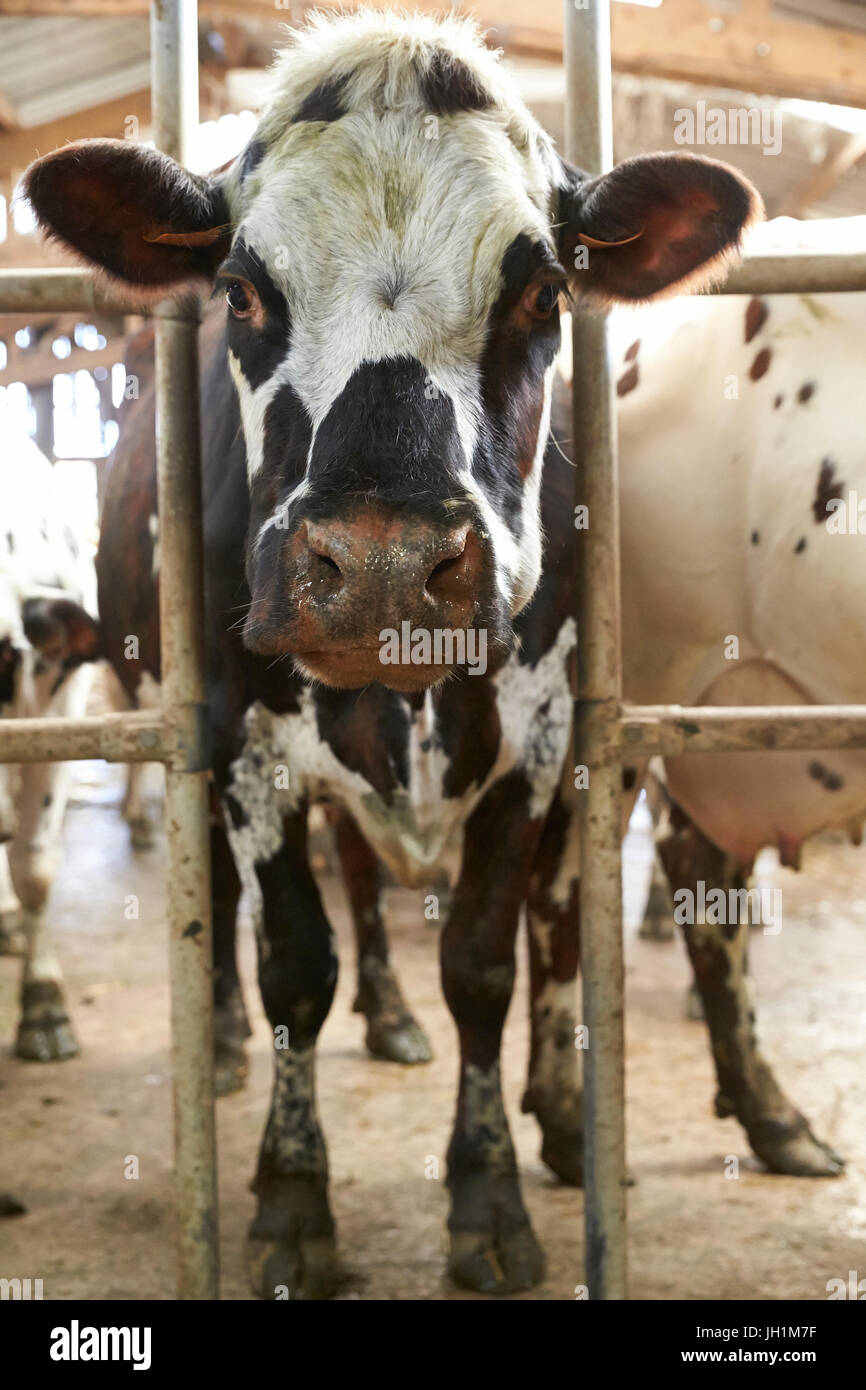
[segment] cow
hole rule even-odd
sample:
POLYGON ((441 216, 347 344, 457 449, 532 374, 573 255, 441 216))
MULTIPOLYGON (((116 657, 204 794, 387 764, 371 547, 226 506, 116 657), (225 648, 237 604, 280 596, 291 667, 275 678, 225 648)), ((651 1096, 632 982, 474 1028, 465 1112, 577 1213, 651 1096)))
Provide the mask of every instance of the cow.
MULTIPOLYGON (((250 144, 225 171, 195 177, 158 152, 126 141, 78 141, 35 162, 25 189, 43 229, 145 299, 216 285, 227 304, 202 330, 203 470, 209 709, 215 814, 211 833, 218 1033, 223 1047, 239 1048, 245 1027, 234 962, 234 920, 242 884, 256 925, 261 995, 275 1036, 273 1092, 254 1183, 259 1204, 248 1236, 249 1273, 258 1296, 330 1297, 340 1283, 324 1141, 315 1106, 315 1045, 338 974, 333 938, 308 861, 307 809, 318 800, 330 803, 359 942, 359 1006, 401 1053, 423 1050, 391 969, 379 909, 380 861, 399 882, 421 888, 446 869, 454 887, 440 942, 444 994, 459 1034, 460 1074, 455 1124, 448 1151, 450 1274, 463 1287, 497 1295, 533 1286, 544 1262, 524 1206, 500 1086, 499 1047, 514 980, 514 942, 522 907, 529 917, 532 1041, 525 1109, 539 1118, 545 1162, 566 1181, 580 1181, 581 1121, 574 997, 579 948, 574 778, 569 764, 575 643, 573 469, 549 441, 562 297, 601 307, 704 286, 723 273, 761 209, 756 191, 728 165, 682 153, 638 157, 595 179, 562 161, 469 21, 369 13, 311 20, 277 58, 272 95, 250 144)), ((99 562, 101 609, 109 652, 120 668, 123 636, 140 633, 142 672, 160 678, 148 521, 154 510, 152 419, 145 402, 117 455, 107 491, 99 562)), ((783 1172, 800 1117, 759 1131, 759 1153, 783 1172)))
MULTIPOLYGON (((852 387, 863 360, 864 296, 844 293, 680 299, 617 324, 624 679, 626 698, 638 703, 781 706, 862 703, 864 686, 860 569, 866 524, 866 410, 852 387), (697 454, 704 463, 705 441, 712 441, 712 486, 696 486, 697 454)), ((803 842, 823 829, 841 828, 859 844, 866 810, 866 750, 690 754, 664 760, 666 792, 670 805, 658 849, 670 886, 684 908, 695 894, 742 889, 760 849, 775 845, 783 865, 798 869, 803 842)), ((747 924, 729 917, 721 929, 685 921, 685 938, 709 1026, 719 1082, 718 1113, 739 1116, 758 1152, 761 1126, 791 1122, 789 1107, 756 1047, 746 971, 747 924)), ((834 1175, 842 1161, 828 1146, 817 1144, 802 1119, 801 1137, 789 1145, 808 1173, 834 1175)), ((788 219, 762 228, 762 241, 785 248, 793 238, 788 219)), ((785 940, 772 909, 763 929, 785 940)), ((862 239, 866 219, 850 219, 862 239)))
MULTIPOLYGON (((4 445, 0 463, 0 491, 3 497, 3 522, 0 537, 0 719, 83 716, 92 678, 92 662, 101 655, 101 633, 91 610, 94 605, 93 561, 80 536, 68 523, 54 486, 52 466, 31 440, 4 421, 4 445)), ((15 1047, 17 1057, 38 1061, 63 1060, 79 1051, 67 1010, 61 971, 48 931, 47 902, 59 861, 62 826, 69 787, 69 763, 0 765, 0 954, 23 954, 20 1018, 15 1047)))

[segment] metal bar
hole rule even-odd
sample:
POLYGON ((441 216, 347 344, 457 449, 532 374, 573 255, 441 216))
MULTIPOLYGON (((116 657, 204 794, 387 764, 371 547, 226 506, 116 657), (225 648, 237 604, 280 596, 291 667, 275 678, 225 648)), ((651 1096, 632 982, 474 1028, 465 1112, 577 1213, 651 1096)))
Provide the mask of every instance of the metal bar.
MULTIPOLYGON (((93 312, 116 314, 147 314, 151 310, 133 292, 109 287, 106 281, 88 270, 54 268, 34 270, 0 269, 0 313, 32 313, 93 312)), ((62 361, 58 361, 58 371, 62 371, 62 361)))
POLYGON ((623 704, 615 721, 594 720, 587 729, 587 740, 594 759, 620 762, 657 755, 674 756, 688 752, 781 751, 866 748, 866 705, 819 706, 768 706, 726 707, 642 706, 623 704))
POLYGON ((730 294, 811 293, 866 291, 866 253, 807 253, 791 252, 784 254, 748 255, 716 289, 715 293, 730 294))
POLYGON ((100 758, 112 762, 171 761, 178 752, 177 733, 153 710, 73 719, 61 718, 39 718, 9 719, 0 721, 0 762, 29 763, 100 758))
MULTIPOLYGON (((198 305, 167 303, 157 306, 155 332, 158 504, 160 535, 160 610, 163 686, 167 717, 183 730, 191 755, 185 768, 166 768, 166 821, 169 851, 169 915, 176 1180, 179 1233, 179 1298, 204 1300, 218 1298, 218 1239, 214 1118, 212 962, 207 763, 203 734, 205 726, 204 631, 198 353, 198 305)), ((183 163, 188 158, 188 141, 197 123, 198 75, 196 0, 154 0, 151 12, 152 97, 155 145, 183 163)))
MULTIPOLYGON (((580 795, 581 852, 580 905, 584 1021, 589 1033, 585 1055, 585 1181, 586 1281, 592 1299, 626 1299, 626 1270, 623 957, 620 857, 621 779, 619 765, 589 767, 589 786, 580 795)), ((573 324, 574 360, 584 365, 573 379, 573 426, 579 503, 588 507, 590 524, 577 532, 578 662, 577 739, 588 709, 598 718, 616 718, 621 691, 619 538, 613 373, 605 318, 575 312, 573 324)), ((565 0, 566 124, 568 157, 592 174, 603 172, 612 164, 612 134, 609 3, 600 0, 584 10, 565 0)))
MULTIPOLYGON (((149 315, 152 307, 131 291, 112 286, 90 270, 53 268, 29 270, 0 269, 0 313, 25 313, 94 312, 149 315)), ((722 294, 866 292, 866 253, 805 253, 748 255, 712 292, 722 294)))

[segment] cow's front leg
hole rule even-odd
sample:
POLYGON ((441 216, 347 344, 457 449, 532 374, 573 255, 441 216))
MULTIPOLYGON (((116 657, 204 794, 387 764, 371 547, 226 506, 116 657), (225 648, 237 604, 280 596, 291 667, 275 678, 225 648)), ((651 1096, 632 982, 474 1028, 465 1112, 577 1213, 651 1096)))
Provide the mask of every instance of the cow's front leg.
POLYGON ((444 993, 459 1032, 461 1063, 456 1121, 448 1153, 448 1185, 451 1194, 449 1271, 458 1284, 487 1294, 507 1293, 531 1287, 543 1276, 543 1259, 522 1201, 514 1150, 505 1113, 500 1082, 500 1039, 515 980, 514 945, 521 902, 524 898, 539 826, 528 818, 528 788, 523 776, 513 773, 495 785, 469 819, 464 832, 463 865, 440 946, 444 993))
POLYGON ((334 1225, 329 1205, 326 1148, 315 1108, 315 1043, 332 1001, 337 979, 337 964, 332 935, 307 858, 306 808, 284 820, 284 842, 274 855, 254 868, 260 899, 256 909, 260 986, 265 1011, 274 1033, 274 1079, 272 1097, 253 1187, 258 1197, 258 1210, 249 1232, 248 1263, 254 1290, 262 1298, 322 1299, 334 1294, 339 1280, 334 1225))
POLYGON ((244 1004, 236 961, 236 919, 241 885, 220 809, 213 811, 210 835, 214 972, 214 1070, 216 1095, 227 1095, 243 1088, 247 1074, 247 1062, 244 1045, 251 1032, 244 1004))
POLYGON ((0 955, 20 956, 25 952, 25 940, 22 928, 21 906, 13 887, 6 845, 0 843, 0 955))
POLYGON ((35 1061, 65 1060, 80 1053, 68 1014, 61 970, 52 942, 48 922, 48 901, 60 854, 62 827, 71 771, 70 764, 30 764, 22 769, 18 824, 15 836, 9 847, 9 864, 14 891, 21 905, 24 942, 24 962, 21 986, 21 1013, 15 1049, 17 1057, 35 1061))
MULTIPOLYGON (((682 928, 710 1034, 719 1087, 715 1109, 721 1118, 735 1114, 746 1131, 751 1147, 771 1171, 796 1176, 835 1176, 843 1169, 843 1160, 813 1134, 807 1120, 784 1094, 758 1047, 747 967, 750 926, 736 921, 725 925, 689 924, 682 928)), ((696 897, 700 880, 706 893, 726 886, 726 857, 678 807, 674 807, 670 834, 658 847, 672 890, 688 889, 696 897)))
POLYGON ((583 1185, 582 1097, 576 1035, 577 983, 580 938, 579 915, 579 871, 575 830, 576 809, 567 806, 558 792, 548 814, 532 868, 527 906, 530 974, 531 1043, 528 1081, 522 1104, 523 1111, 535 1113, 542 1131, 541 1159, 567 1184, 583 1185))
POLYGON ((351 816, 340 808, 329 813, 351 909, 357 946, 358 988, 353 1010, 364 1014, 367 1021, 366 1046, 374 1057, 406 1064, 429 1062, 432 1058, 432 1047, 424 1031, 411 1014, 389 960, 388 943, 380 911, 381 873, 379 862, 351 816))

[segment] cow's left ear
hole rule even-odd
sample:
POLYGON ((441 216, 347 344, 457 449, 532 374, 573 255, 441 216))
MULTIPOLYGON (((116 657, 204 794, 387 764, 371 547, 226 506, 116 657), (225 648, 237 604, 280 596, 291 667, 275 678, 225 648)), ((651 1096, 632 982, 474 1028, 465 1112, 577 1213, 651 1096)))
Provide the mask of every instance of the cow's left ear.
POLYGON ((665 153, 634 157, 595 179, 564 163, 558 215, 560 259, 568 270, 573 292, 597 304, 646 301, 666 293, 704 288, 722 278, 749 227, 763 217, 763 203, 756 189, 730 165, 704 157, 680 153, 665 153))
POLYGON ((59 665, 65 670, 70 670, 87 661, 99 659, 104 653, 100 625, 75 601, 63 598, 36 597, 25 600, 22 613, 24 633, 30 643, 46 660, 59 665))

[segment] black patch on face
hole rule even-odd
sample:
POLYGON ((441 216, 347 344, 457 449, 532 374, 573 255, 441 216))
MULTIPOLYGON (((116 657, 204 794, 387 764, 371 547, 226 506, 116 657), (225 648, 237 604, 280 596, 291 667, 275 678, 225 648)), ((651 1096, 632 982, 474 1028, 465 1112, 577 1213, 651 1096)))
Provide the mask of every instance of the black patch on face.
POLYGON ((349 73, 326 80, 313 89, 304 100, 292 119, 292 124, 303 121, 315 121, 329 123, 336 121, 346 114, 346 108, 343 103, 343 98, 349 78, 349 73))
POLYGON ((833 500, 841 500, 844 495, 844 483, 835 479, 834 474, 834 462, 826 457, 822 462, 817 483, 815 496, 812 506, 813 515, 816 523, 826 523, 828 516, 828 504, 833 500))
POLYGON ((255 287, 265 312, 265 324, 260 329, 247 320, 236 318, 231 309, 227 310, 227 344, 238 360, 244 376, 254 390, 270 378, 285 356, 290 342, 290 317, 285 297, 270 276, 258 254, 240 240, 232 249, 230 255, 220 268, 218 289, 224 291, 233 278, 246 279, 255 287))
POLYGON ((794 550, 794 554, 799 554, 804 552, 807 545, 807 541, 805 537, 803 537, 798 542, 794 550))
POLYGON ((266 153, 267 147, 263 141, 254 138, 247 146, 242 155, 240 175, 242 181, 255 171, 266 153))
POLYGON ((758 545, 760 540, 760 536, 758 531, 753 531, 751 534, 751 541, 752 545, 758 545))
POLYGON ((304 515, 313 521, 328 518, 353 500, 367 499, 390 506, 409 509, 418 518, 458 524, 468 513, 445 509, 443 504, 461 493, 457 473, 467 465, 457 429, 453 405, 443 393, 431 391, 426 369, 414 358, 399 358, 361 364, 352 376, 318 428, 308 472, 311 491, 304 500, 304 515))
POLYGON ((544 376, 557 354, 561 340, 558 310, 546 321, 536 323, 529 329, 515 325, 514 312, 531 280, 549 267, 552 278, 559 274, 558 264, 549 248, 521 233, 508 247, 502 261, 502 290, 490 313, 487 342, 481 361, 481 387, 484 417, 472 470, 481 488, 516 537, 522 528, 523 482, 537 448, 544 393, 544 376))
POLYGON ((429 65, 420 78, 422 95, 426 104, 438 115, 453 115, 460 111, 485 110, 492 106, 492 99, 478 78, 461 60, 442 50, 438 50, 432 55, 429 65))
POLYGON ((800 403, 805 403, 811 398, 815 390, 815 383, 811 382, 806 382, 798 389, 797 398, 800 403))

